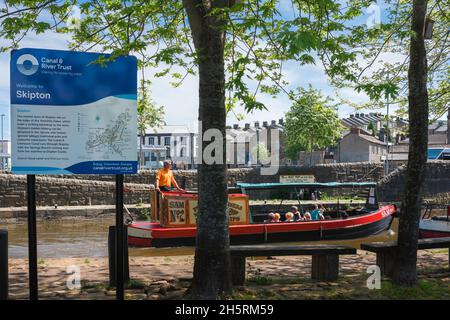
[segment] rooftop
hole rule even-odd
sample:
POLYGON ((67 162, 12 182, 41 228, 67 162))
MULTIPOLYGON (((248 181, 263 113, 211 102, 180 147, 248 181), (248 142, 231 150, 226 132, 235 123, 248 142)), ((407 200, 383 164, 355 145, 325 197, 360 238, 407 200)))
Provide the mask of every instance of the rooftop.
POLYGON ((148 134, 188 134, 193 133, 195 132, 188 127, 189 126, 183 125, 167 125, 157 128, 147 128, 145 133, 148 134))

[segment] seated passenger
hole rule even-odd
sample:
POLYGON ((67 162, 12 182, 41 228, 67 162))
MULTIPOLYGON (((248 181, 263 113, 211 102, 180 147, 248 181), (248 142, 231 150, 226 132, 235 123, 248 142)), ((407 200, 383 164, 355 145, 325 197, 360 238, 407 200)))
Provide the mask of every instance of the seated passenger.
POLYGON ((264 222, 274 222, 275 216, 276 215, 272 212, 271 211, 268 215, 268 219, 264 220, 264 222))
POLYGON ((288 212, 285 214, 286 220, 285 218, 285 222, 292 222, 296 221, 294 219, 294 214, 292 212, 288 212))
POLYGON ((291 210, 292 211, 288 212, 293 214, 293 219, 296 221, 303 221, 304 219, 301 214, 298 210, 298 207, 294 206, 293 207, 292 205, 291 210))
POLYGON ((314 209, 315 210, 311 211, 311 219, 314 220, 324 220, 324 217, 322 213, 317 204, 314 205, 314 209))
POLYGON ((271 222, 280 222, 281 215, 278 213, 274 213, 274 220, 271 222))
POLYGON ((322 220, 327 218, 326 217, 327 215, 329 220, 331 217, 327 211, 327 209, 322 205, 324 204, 319 204, 319 209, 320 211, 322 216, 320 218, 320 216, 318 217, 322 220))
POLYGON ((304 221, 310 221, 312 220, 311 215, 309 212, 305 212, 304 217, 304 221))

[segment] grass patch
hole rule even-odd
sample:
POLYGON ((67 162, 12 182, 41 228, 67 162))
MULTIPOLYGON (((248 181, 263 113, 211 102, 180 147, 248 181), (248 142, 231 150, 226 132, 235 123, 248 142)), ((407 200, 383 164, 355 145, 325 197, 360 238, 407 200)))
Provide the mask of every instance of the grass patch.
POLYGON ((250 283, 252 283, 258 285, 269 285, 273 283, 273 279, 272 278, 258 275, 256 276, 250 277, 250 278, 246 280, 250 283))
POLYGON ((108 285, 109 284, 99 282, 91 283, 87 281, 81 280, 81 285, 82 289, 86 290, 87 289, 94 289, 99 291, 104 290, 108 290, 112 288, 108 285))
POLYGON ((129 293, 125 293, 124 295, 124 299, 127 300, 134 300, 134 296, 133 295, 129 293))
POLYGON ((439 249, 430 249, 429 252, 436 254, 446 254, 450 251, 449 250, 448 248, 443 248, 439 249))
POLYGON ((444 281, 438 280, 424 279, 420 279, 416 287, 408 287, 398 286, 393 284, 389 281, 383 281, 380 290, 373 290, 376 295, 386 299, 401 299, 424 300, 433 300, 450 299, 450 289, 448 283, 444 283, 444 281))
POLYGON ((247 280, 247 285, 243 288, 234 292, 232 298, 235 299, 247 299, 251 300, 258 299, 315 299, 368 300, 450 300, 450 289, 447 278, 425 278, 419 279, 418 285, 414 287, 406 287, 394 285, 390 280, 386 278, 382 279, 381 285, 381 289, 369 290, 366 285, 367 276, 362 276, 351 278, 343 277, 337 282, 330 283, 326 282, 317 282, 310 279, 302 278, 270 278, 258 276, 247 280), (272 286, 268 288, 263 285, 270 285, 272 286))
POLYGON ((145 289, 147 286, 143 281, 135 279, 130 279, 130 280, 126 286, 127 289, 145 289))

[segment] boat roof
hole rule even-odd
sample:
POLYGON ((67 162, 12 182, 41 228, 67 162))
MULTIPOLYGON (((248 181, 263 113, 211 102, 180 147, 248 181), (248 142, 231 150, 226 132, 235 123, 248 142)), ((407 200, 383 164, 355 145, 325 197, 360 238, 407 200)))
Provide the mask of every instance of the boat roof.
POLYGON ((428 151, 428 159, 431 160, 435 160, 439 159, 442 154, 445 153, 450 153, 450 148, 440 147, 442 148, 429 148, 428 151))
POLYGON ((314 189, 325 188, 343 188, 366 187, 376 187, 377 183, 375 182, 345 182, 341 183, 337 182, 317 183, 318 182, 310 183, 306 182, 294 183, 243 183, 237 182, 237 187, 248 190, 271 189, 304 188, 310 188, 314 189))

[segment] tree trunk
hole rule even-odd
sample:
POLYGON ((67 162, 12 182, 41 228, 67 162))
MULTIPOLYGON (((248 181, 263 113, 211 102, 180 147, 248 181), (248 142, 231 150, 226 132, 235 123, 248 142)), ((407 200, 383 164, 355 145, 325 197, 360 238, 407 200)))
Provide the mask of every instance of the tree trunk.
MULTIPOLYGON (((194 298, 201 299, 217 299, 223 294, 231 294, 231 278, 229 248, 229 240, 228 217, 226 211, 228 198, 227 193, 227 183, 225 155, 225 129, 226 123, 224 53, 225 34, 221 28, 226 22, 220 17, 214 14, 208 15, 213 8, 224 7, 229 1, 182 0, 187 13, 196 50, 199 57, 199 119, 201 126, 201 138, 208 129, 217 129, 221 132, 223 139, 222 149, 223 155, 221 163, 205 164, 204 156, 201 156, 202 162, 198 167, 198 198, 197 231, 194 270, 194 276, 191 293, 194 298)), ((202 154, 208 144, 200 140, 199 145, 202 154)))
POLYGON ((393 280, 397 285, 414 286, 417 282, 417 272, 416 268, 420 213, 420 197, 427 158, 428 130, 428 104, 427 81, 427 67, 426 52, 423 35, 424 24, 427 8, 427 0, 413 0, 412 28, 414 34, 411 38, 410 51, 410 63, 408 75, 409 87, 409 137, 410 141, 405 190, 401 209, 398 238, 398 243, 393 280))

